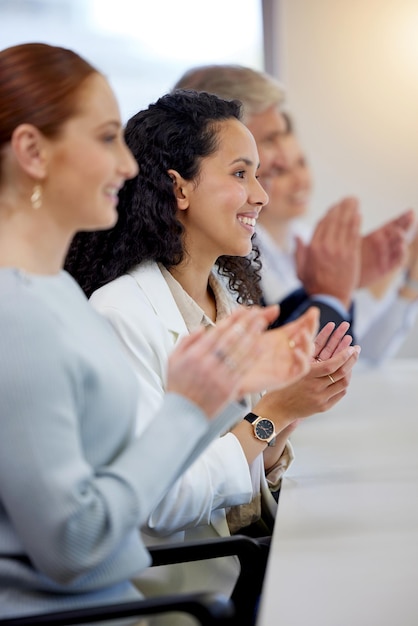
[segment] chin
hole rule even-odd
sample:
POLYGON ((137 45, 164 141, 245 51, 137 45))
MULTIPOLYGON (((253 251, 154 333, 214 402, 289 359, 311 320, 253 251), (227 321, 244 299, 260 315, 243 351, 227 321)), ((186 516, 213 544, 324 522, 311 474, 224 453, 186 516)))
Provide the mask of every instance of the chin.
POLYGON ((307 211, 305 207, 302 207, 298 208, 294 208, 290 211, 288 213, 286 218, 287 220, 291 220, 298 219, 304 217, 307 213, 307 211))
POLYGON ((111 228, 115 225, 118 220, 119 215, 116 209, 116 206, 112 205, 113 206, 106 211, 103 211, 100 216, 101 220, 101 224, 96 227, 99 229, 106 229, 111 228))
POLYGON ((229 256, 245 257, 249 255, 251 253, 252 249, 252 244, 251 244, 245 248, 240 249, 240 250, 230 254, 229 256))
POLYGON ((103 230, 107 230, 113 228, 117 222, 118 218, 118 215, 115 211, 112 215, 104 216, 102 215, 100 220, 96 220, 95 222, 83 227, 83 230, 88 231, 103 230))

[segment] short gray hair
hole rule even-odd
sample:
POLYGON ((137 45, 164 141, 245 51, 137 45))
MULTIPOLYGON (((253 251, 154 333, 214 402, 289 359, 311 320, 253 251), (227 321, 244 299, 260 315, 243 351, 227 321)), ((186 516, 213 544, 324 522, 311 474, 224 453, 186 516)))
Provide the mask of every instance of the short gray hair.
POLYGON ((197 91, 205 91, 227 100, 237 99, 242 102, 244 122, 251 116, 261 113, 274 105, 281 107, 285 99, 285 92, 283 87, 276 79, 264 72, 239 65, 207 65, 192 68, 185 72, 173 87, 173 91, 177 89, 189 89, 197 91))

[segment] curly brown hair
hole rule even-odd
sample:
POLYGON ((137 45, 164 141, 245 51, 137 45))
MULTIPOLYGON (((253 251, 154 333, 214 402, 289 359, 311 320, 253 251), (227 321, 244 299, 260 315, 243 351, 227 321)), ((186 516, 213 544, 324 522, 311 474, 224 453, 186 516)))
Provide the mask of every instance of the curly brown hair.
MULTIPOLYGON (((88 297, 96 289, 130 271, 142 261, 156 261, 169 268, 180 264, 186 252, 184 246, 184 228, 176 216, 177 205, 172 182, 167 170, 175 169, 187 180, 198 179, 202 159, 212 154, 217 150, 219 142, 220 122, 233 118, 241 119, 241 106, 239 102, 223 100, 212 94, 187 90, 180 90, 164 96, 145 110, 139 112, 130 119, 125 130, 125 139, 139 165, 139 172, 136 177, 126 182, 119 195, 118 220, 114 228, 108 231, 78 233, 71 244, 66 260, 65 267, 79 283, 88 297)), ((246 257, 220 256, 216 263, 219 274, 226 277, 231 291, 235 293, 239 303, 258 304, 261 298, 260 279, 261 264, 258 248, 253 241, 252 252, 246 257)))

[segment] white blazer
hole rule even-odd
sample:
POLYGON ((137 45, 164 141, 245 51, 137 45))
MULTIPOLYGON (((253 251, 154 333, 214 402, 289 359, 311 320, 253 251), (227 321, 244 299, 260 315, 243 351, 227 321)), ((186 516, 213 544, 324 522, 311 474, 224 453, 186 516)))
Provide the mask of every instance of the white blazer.
MULTIPOLYGON (((91 304, 111 322, 127 353, 141 382, 140 404, 138 408, 137 433, 139 437, 160 406, 164 393, 168 356, 181 336, 189 333, 168 286, 157 264, 152 262, 142 264, 129 274, 121 277, 99 289, 91 297, 91 304)), ((171 489, 152 513, 143 529, 144 541, 149 545, 153 544, 229 535, 225 509, 231 506, 249 503, 253 496, 261 492, 273 503, 265 477, 262 454, 249 467, 241 446, 234 434, 228 433, 213 442, 171 489)), ((145 594, 170 593, 176 591, 209 590, 226 593, 232 591, 240 568, 234 557, 205 561, 173 567, 152 569, 136 583, 145 594)), ((144 476, 144 480, 152 480, 153 476, 144 476)))

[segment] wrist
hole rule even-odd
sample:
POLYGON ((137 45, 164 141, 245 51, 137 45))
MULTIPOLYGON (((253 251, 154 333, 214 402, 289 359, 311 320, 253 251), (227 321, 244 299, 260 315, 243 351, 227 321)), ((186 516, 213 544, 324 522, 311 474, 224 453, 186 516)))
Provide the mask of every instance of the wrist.
POLYGON ((244 418, 244 420, 250 423, 253 430, 253 434, 255 438, 270 447, 275 446, 277 434, 275 428, 275 423, 267 417, 251 412, 249 412, 244 418))
POLYGON ((296 405, 295 407, 295 395, 299 390, 294 388, 292 384, 291 386, 266 393, 256 404, 252 409, 255 414, 264 416, 274 422, 276 433, 280 433, 298 418, 301 416, 296 405))
POLYGON ((336 309, 342 316, 346 315, 350 309, 352 302, 351 298, 348 298, 342 295, 331 294, 324 291, 321 292, 317 291, 308 295, 313 303, 320 302, 325 304, 336 309))

